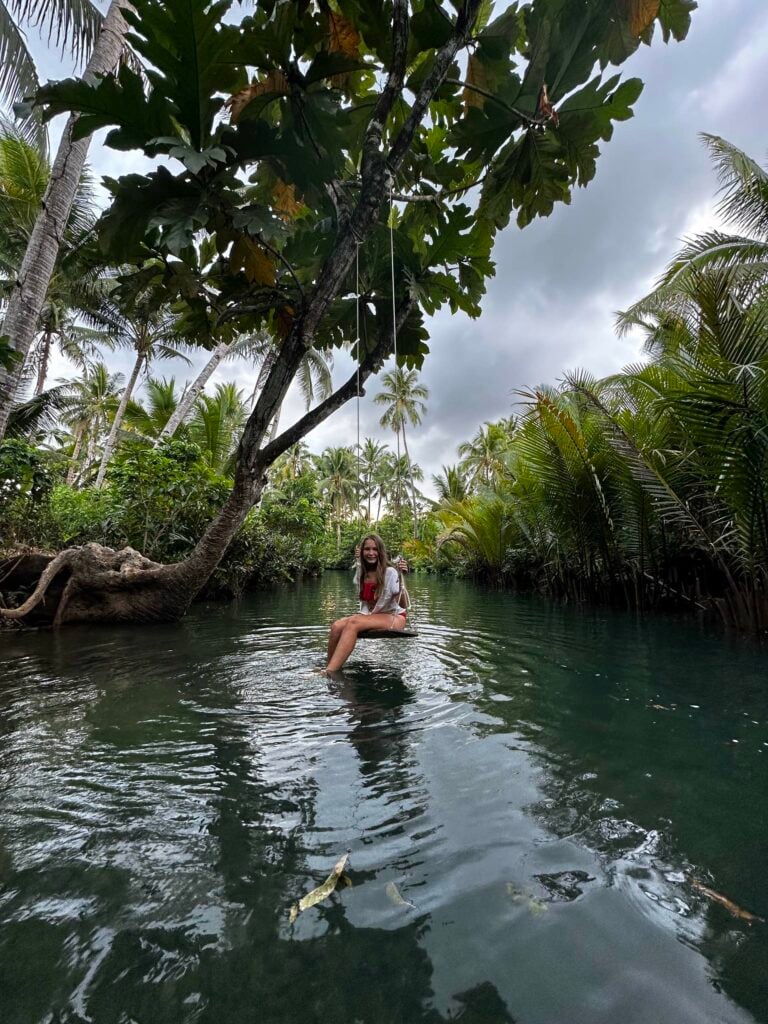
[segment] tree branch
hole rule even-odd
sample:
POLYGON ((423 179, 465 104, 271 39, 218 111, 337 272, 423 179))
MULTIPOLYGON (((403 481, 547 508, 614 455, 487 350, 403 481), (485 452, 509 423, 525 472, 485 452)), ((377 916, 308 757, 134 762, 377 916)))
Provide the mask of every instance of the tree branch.
POLYGON ((409 31, 408 8, 407 0, 395 0, 393 12, 393 55, 386 82, 377 101, 367 127, 361 166, 362 178, 366 179, 380 157, 380 149, 384 126, 397 99, 402 93, 407 65, 407 51, 409 31))
MULTIPOLYGON (((268 468, 280 455, 321 423, 356 394, 358 385, 363 383, 389 355, 393 347, 393 333, 391 328, 359 364, 359 377, 357 366, 351 377, 332 394, 267 445, 259 454, 257 461, 262 472, 268 468)), ((398 331, 402 327, 415 304, 415 300, 409 296, 398 308, 396 316, 398 331)))
POLYGON ((298 279, 289 261, 276 249, 263 239, 262 234, 256 233, 255 236, 263 247, 275 256, 284 266, 292 277, 301 296, 302 302, 305 302, 305 294, 301 284, 298 279))
POLYGON ((392 174, 396 172, 410 147, 416 131, 422 120, 435 93, 445 79, 455 56, 470 41, 470 34, 477 20, 482 0, 465 0, 457 18, 454 33, 437 52, 432 69, 419 90, 411 110, 393 144, 386 162, 392 174))
POLYGON ((503 100, 496 95, 482 88, 458 79, 446 78, 445 83, 459 86, 476 93, 496 103, 517 116, 529 127, 545 127, 550 119, 539 119, 526 114, 517 108, 503 100))
MULTIPOLYGON (((439 203, 442 196, 446 193, 408 195, 401 193, 393 192, 392 197, 394 200, 408 203, 417 202, 428 202, 439 203)), ((363 186, 359 179, 349 179, 341 183, 344 187, 355 188, 359 188, 363 186)))

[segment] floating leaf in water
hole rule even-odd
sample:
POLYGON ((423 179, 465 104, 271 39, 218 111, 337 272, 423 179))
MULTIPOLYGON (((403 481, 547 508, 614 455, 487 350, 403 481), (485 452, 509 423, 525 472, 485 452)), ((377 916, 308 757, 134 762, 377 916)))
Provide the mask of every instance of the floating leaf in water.
POLYGON ((351 878, 343 872, 349 857, 349 853, 345 853, 337 862, 328 878, 319 886, 303 897, 289 909, 289 923, 293 923, 301 912, 314 906, 329 897, 340 884, 347 886, 352 886, 351 878))
POLYGON ((506 888, 507 894, 512 898, 513 902, 524 905, 532 915, 537 916, 544 913, 548 910, 547 904, 541 900, 536 898, 528 889, 524 891, 516 888, 512 883, 507 883, 506 888))
POLYGON ((718 903, 726 908, 733 916, 743 920, 750 924, 757 922, 761 923, 765 923, 764 919, 740 907, 728 898, 694 879, 691 879, 691 884, 694 889, 706 896, 713 901, 718 903))
POLYGON ((391 881, 386 884, 385 892, 392 903, 399 906, 407 906, 416 909, 415 905, 411 902, 405 899, 400 892, 398 887, 395 882, 391 881))

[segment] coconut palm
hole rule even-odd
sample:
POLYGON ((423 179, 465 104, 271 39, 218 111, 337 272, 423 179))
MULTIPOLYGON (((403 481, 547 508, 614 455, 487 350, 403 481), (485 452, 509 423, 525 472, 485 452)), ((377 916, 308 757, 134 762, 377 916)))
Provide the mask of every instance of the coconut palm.
MULTIPOLYGON (((36 93, 40 86, 39 76, 23 31, 26 25, 47 35, 49 44, 55 39, 56 46, 69 53, 78 64, 92 49, 100 29, 103 16, 96 6, 88 0, 4 0, 0 5, 0 102, 9 108, 36 93)), ((33 116, 25 123, 25 134, 43 148, 47 140, 39 116, 33 116)))
MULTIPOLYGON (((316 398, 322 400, 330 395, 332 390, 332 376, 333 358, 331 352, 310 348, 303 355, 296 377, 303 395, 306 407, 308 410, 316 398)), ((255 401, 264 384, 277 356, 278 351, 273 342, 268 352, 264 355, 262 365, 250 401, 255 401)), ((277 434, 282 407, 282 402, 276 412, 271 425, 270 436, 274 438, 277 434)))
POLYGON ((376 441, 372 438, 366 438, 360 448, 360 474, 363 490, 363 494, 367 503, 367 520, 371 522, 371 502, 376 489, 376 483, 383 465, 383 460, 388 451, 387 445, 376 441))
POLYGON ((351 447, 328 447, 316 458, 316 469, 319 478, 318 483, 319 490, 331 507, 336 527, 336 552, 340 554, 341 538, 341 524, 350 509, 355 510, 358 487, 357 464, 356 454, 351 447))
POLYGON ((116 412, 104 449, 96 481, 96 487, 102 487, 108 465, 114 450, 126 410, 141 372, 156 358, 186 358, 180 349, 188 346, 178 333, 176 316, 168 308, 158 304, 154 296, 146 292, 132 300, 130 312, 124 312, 116 306, 114 311, 119 324, 115 339, 118 345, 132 349, 135 354, 134 364, 116 412))
POLYGON ((617 321, 620 332, 625 332, 637 326, 647 327, 649 322, 667 316, 685 318, 695 311, 695 301, 691 303, 691 293, 699 276, 709 271, 719 272, 721 281, 743 289, 746 281, 760 292, 768 282, 768 172, 741 150, 718 136, 702 134, 701 138, 709 151, 719 179, 721 196, 718 212, 721 217, 743 233, 734 234, 713 230, 690 239, 675 256, 654 290, 619 316, 617 321))
POLYGON ((144 383, 144 401, 129 400, 123 421, 126 428, 139 434, 143 437, 157 440, 161 435, 168 421, 178 408, 179 402, 175 378, 161 379, 149 376, 144 383))
POLYGON ((194 381, 186 388, 173 413, 168 420, 157 440, 173 436, 181 424, 185 422, 198 398, 202 393, 208 381, 222 361, 238 357, 263 358, 272 343, 262 332, 252 336, 246 336, 220 342, 211 353, 208 360, 194 381))
POLYGON ((213 395, 202 395, 198 398, 188 425, 189 438, 201 449, 203 460, 214 472, 224 475, 231 474, 239 438, 248 415, 247 406, 244 400, 243 392, 232 383, 218 384, 213 395))
MULTIPOLYGON (((0 440, 4 436, 7 420, 36 330, 60 248, 63 226, 68 224, 73 203, 79 187, 90 140, 90 136, 74 141, 73 137, 77 116, 72 114, 65 125, 46 191, 16 277, 17 285, 13 290, 4 317, 2 330, 16 356, 10 367, 5 359, 0 369, 0 440)), ((121 13, 121 0, 112 0, 95 39, 84 75, 87 82, 117 66, 127 28, 121 13)), ((2 53, 0 80, 4 83, 6 95, 28 89, 29 66, 24 64, 20 37, 8 15, 9 7, 3 6, 0 15, 0 46, 2 53), (9 64, 16 67, 16 71, 7 71, 9 64)), ((68 25, 54 14, 60 8, 27 0, 18 6, 22 12, 50 12, 51 23, 68 25)))
POLYGON ((66 482, 70 485, 88 478, 94 466, 98 446, 115 411, 125 377, 120 373, 111 374, 105 364, 99 363, 90 368, 79 378, 62 382, 68 391, 61 419, 71 429, 73 448, 66 482), (86 455, 81 459, 84 450, 86 455))
MULTIPOLYGON (((89 243, 89 235, 95 220, 95 208, 92 184, 88 172, 83 172, 36 330, 36 337, 20 382, 35 377, 34 395, 44 392, 51 352, 54 346, 66 357, 82 368, 87 360, 100 357, 102 347, 111 347, 103 312, 109 283, 102 278, 102 260, 94 245, 89 243)), ((50 174, 50 168, 44 156, 14 129, 7 127, 0 131, 0 304, 6 302, 13 290, 16 272, 31 234, 50 174)))
POLYGON ((305 473, 311 470, 313 466, 313 457, 306 442, 300 440, 277 459, 271 468, 269 479, 270 488, 279 489, 282 485, 294 481, 305 473))
POLYGON ((459 467, 466 476, 468 485, 475 488, 479 485, 491 487, 498 483, 505 471, 505 456, 508 450, 515 422, 511 420, 502 420, 498 422, 486 422, 478 430, 470 441, 462 443, 458 449, 461 459, 459 467))
MULTIPOLYGON (((385 411, 380 420, 380 425, 393 429, 399 442, 400 434, 402 434, 405 457, 410 467, 410 456, 408 450, 406 432, 406 422, 417 427, 426 411, 426 400, 429 394, 428 389, 418 382, 418 372, 397 367, 392 371, 384 374, 382 378, 383 390, 373 397, 375 402, 386 407, 385 411)), ((417 514, 416 493, 413 474, 409 471, 414 522, 414 534, 417 534, 417 514)))

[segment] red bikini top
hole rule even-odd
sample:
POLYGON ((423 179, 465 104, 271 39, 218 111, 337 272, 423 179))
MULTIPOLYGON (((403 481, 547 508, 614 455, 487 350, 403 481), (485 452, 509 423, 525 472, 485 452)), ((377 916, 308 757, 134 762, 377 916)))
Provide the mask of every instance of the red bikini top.
POLYGON ((371 582, 363 581, 360 592, 360 600, 368 604, 375 603, 376 597, 376 582, 371 582))

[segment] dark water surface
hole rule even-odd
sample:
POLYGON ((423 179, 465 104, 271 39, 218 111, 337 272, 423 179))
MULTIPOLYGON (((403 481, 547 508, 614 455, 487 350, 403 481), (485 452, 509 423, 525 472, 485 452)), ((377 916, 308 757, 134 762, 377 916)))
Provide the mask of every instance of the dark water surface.
POLYGON ((768 919, 768 652, 701 633, 696 624, 567 609, 443 580, 413 580, 421 633, 417 641, 361 643, 339 682, 312 673, 322 661, 326 622, 349 608, 349 579, 332 573, 325 580, 276 595, 254 596, 233 607, 200 607, 181 625, 0 636, 0 1021, 4 1024, 176 1024, 441 1024, 687 1024, 768 1022, 768 924, 747 924, 694 888, 691 877, 768 919), (352 885, 289 923, 290 905, 321 882, 348 848, 352 885))

